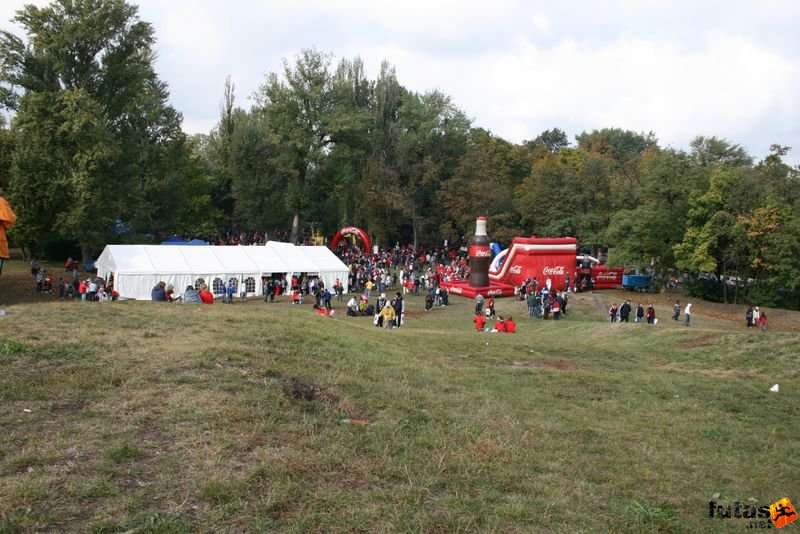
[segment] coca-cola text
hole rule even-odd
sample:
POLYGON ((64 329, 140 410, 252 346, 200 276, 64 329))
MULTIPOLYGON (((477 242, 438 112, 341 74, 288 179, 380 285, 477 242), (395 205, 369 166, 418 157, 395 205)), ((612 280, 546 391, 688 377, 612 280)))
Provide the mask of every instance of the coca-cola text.
POLYGON ((565 273, 565 269, 563 265, 553 267, 545 266, 542 271, 543 275, 548 276, 563 276, 565 273))

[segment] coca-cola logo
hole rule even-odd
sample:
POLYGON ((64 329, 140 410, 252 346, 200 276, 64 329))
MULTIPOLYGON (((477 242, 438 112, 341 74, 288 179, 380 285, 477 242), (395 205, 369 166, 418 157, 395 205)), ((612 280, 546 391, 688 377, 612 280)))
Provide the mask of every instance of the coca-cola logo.
POLYGON ((356 234, 360 233, 360 229, 356 227, 346 227, 340 230, 343 235, 356 234))
POLYGON ((490 296, 501 296, 502 294, 502 290, 500 289, 496 289, 492 290, 489 290, 487 294, 490 296))
POLYGON ((459 295, 462 294, 463 290, 461 287, 450 287, 448 289, 450 293, 459 294, 459 295))
POLYGON ((550 276, 563 276, 565 273, 565 269, 563 265, 553 267, 545 266, 543 270, 543 275, 550 276))
POLYGON ((509 268, 509 273, 511 274, 515 274, 519 275, 522 271, 522 267, 519 265, 514 265, 509 268))
POLYGON ((487 258, 492 256, 491 250, 487 248, 488 249, 473 249, 471 252, 470 256, 477 258, 487 258))
POLYGON ((611 272, 607 273, 598 273, 597 276, 597 280, 616 280, 617 278, 617 273, 615 272, 611 272))

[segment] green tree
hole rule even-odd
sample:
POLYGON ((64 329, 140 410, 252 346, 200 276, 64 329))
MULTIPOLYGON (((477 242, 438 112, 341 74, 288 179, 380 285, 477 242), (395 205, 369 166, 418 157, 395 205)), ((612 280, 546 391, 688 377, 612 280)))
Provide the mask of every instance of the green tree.
POLYGON ((613 254, 613 261, 642 267, 651 266, 658 275, 676 268, 673 246, 682 241, 686 227, 686 218, 689 208, 689 197, 692 191, 697 189, 695 177, 688 157, 682 152, 671 150, 662 150, 654 147, 649 149, 641 156, 639 172, 642 184, 635 192, 635 205, 614 212, 606 235, 613 254))
POLYGON ((522 228, 513 206, 513 193, 528 171, 529 160, 525 147, 516 146, 481 129, 474 129, 469 135, 465 153, 460 159, 453 175, 442 183, 437 193, 437 205, 441 207, 446 219, 440 226, 441 233, 453 243, 462 236, 470 235, 477 215, 489 216, 493 239, 506 242, 521 234, 522 228))
POLYGON ((415 248, 423 231, 438 228, 439 218, 433 200, 441 182, 453 174, 466 145, 466 140, 470 127, 470 122, 461 110, 454 105, 449 97, 437 91, 433 91, 420 95, 410 93, 406 95, 399 110, 393 137, 396 141, 397 196, 399 211, 411 229, 411 235, 415 248))
POLYGON ((333 106, 332 79, 329 70, 331 56, 314 50, 304 50, 296 59, 294 64, 284 61, 283 78, 271 72, 257 94, 259 104, 267 118, 269 129, 279 145, 282 153, 281 158, 288 163, 290 171, 287 175, 286 204, 292 215, 290 241, 295 242, 299 238, 301 215, 308 214, 314 205, 314 192, 328 190, 325 173, 321 172, 323 162, 333 143, 328 123, 333 106))
POLYGON ((708 190, 701 194, 695 193, 690 197, 686 232, 681 243, 674 246, 674 250, 678 267, 694 272, 714 273, 720 284, 723 301, 727 302, 728 298, 725 277, 731 275, 738 279, 747 273, 748 253, 745 229, 738 217, 747 214, 753 207, 752 197, 748 193, 752 188, 752 177, 747 169, 732 167, 716 166, 712 168, 708 190))
POLYGON ((20 207, 19 233, 26 244, 35 247, 45 233, 54 231, 78 240, 84 257, 91 255, 103 244, 116 222, 122 219, 140 225, 148 232, 157 220, 154 214, 175 212, 166 206, 175 201, 174 191, 183 178, 179 173, 183 165, 174 158, 188 157, 179 114, 167 104, 167 89, 153 71, 153 32, 151 26, 137 17, 137 8, 121 0, 59 0, 43 8, 27 5, 14 18, 28 32, 28 43, 7 31, 0 32, 0 57, 3 67, 0 73, 4 103, 17 111, 12 125, 24 149, 15 150, 10 189, 11 200, 20 207))

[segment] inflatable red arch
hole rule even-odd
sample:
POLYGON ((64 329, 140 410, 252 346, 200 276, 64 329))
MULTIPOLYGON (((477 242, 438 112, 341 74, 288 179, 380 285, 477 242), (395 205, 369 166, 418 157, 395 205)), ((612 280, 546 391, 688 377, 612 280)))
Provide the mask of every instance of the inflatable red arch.
POLYGON ((340 240, 345 236, 354 235, 363 243, 365 252, 370 254, 372 250, 371 241, 367 233, 357 227, 349 226, 340 229, 334 236, 331 242, 330 248, 335 250, 340 240))

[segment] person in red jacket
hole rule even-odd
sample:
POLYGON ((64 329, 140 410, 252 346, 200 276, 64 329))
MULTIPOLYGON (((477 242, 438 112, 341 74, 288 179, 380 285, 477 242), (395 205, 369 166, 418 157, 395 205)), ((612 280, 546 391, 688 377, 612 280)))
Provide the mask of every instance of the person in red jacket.
POLYGON ((493 332, 501 332, 505 333, 506 329, 505 322, 502 316, 498 316, 498 318, 494 326, 493 332))
POLYGON ((214 298, 213 293, 210 292, 206 284, 202 284, 200 287, 199 296, 203 304, 214 304, 214 298))
POLYGON ((482 313, 478 315, 475 315, 474 319, 475 327, 476 331, 483 331, 483 330, 485 326, 486 319, 485 321, 485 317, 482 313))
POLYGON ((513 316, 509 316, 504 322, 505 330, 506 333, 515 333, 516 331, 516 324, 513 320, 513 316))

